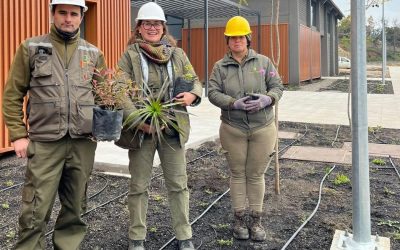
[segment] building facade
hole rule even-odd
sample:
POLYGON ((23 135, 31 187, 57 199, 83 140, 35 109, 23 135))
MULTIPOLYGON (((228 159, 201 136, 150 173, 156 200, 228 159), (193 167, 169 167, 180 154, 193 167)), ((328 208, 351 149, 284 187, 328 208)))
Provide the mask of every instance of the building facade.
MULTIPOLYGON (((50 24, 50 13, 49 6, 50 0, 2 0, 0 3, 0 21, 1 19, 0 32, 1 36, 0 43, 0 97, 2 97, 5 84, 8 76, 8 72, 16 50, 21 42, 30 37, 44 34, 49 32, 50 24)), ((86 0, 86 4, 89 8, 85 15, 81 28, 82 37, 98 47, 104 52, 108 67, 113 67, 126 47, 127 42, 130 36, 131 24, 130 0, 86 0)), ((0 116, 0 153, 6 152, 12 150, 7 130, 1 115, 0 116)), ((2 98, 0 98, 0 106, 1 108, 2 98)))

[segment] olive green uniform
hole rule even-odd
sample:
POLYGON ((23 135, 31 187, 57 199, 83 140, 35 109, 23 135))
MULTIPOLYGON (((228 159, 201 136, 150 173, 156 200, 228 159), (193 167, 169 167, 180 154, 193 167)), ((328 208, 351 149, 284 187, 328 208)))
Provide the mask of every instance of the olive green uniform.
POLYGON ((241 210, 245 209, 247 197, 251 211, 261 212, 265 190, 264 171, 275 144, 277 134, 274 123, 273 104, 280 99, 282 95, 283 87, 280 77, 270 60, 266 57, 250 49, 241 64, 234 60, 230 52, 226 54, 224 58, 215 63, 209 82, 209 101, 221 109, 220 139, 223 148, 227 151, 226 155, 231 171, 231 194, 234 210, 241 210), (272 105, 253 113, 232 109, 232 105, 236 100, 252 93, 263 94, 271 97, 273 101, 272 105))
MULTIPOLYGON (((129 238, 133 240, 144 240, 146 236, 146 221, 148 198, 148 190, 152 173, 152 166, 156 149, 160 158, 167 189, 172 219, 173 228, 178 240, 184 240, 192 237, 192 232, 189 220, 189 191, 187 185, 185 150, 184 146, 188 139, 190 128, 189 117, 187 113, 183 113, 175 112, 178 126, 184 132, 181 134, 170 135, 164 134, 166 141, 161 142, 155 142, 151 135, 145 135, 143 142, 139 148, 138 137, 128 138, 131 144, 126 146, 129 148, 129 169, 131 176, 128 203, 130 214, 129 238)), ((173 78, 189 74, 195 77, 193 90, 190 92, 198 97, 193 104, 196 105, 200 103, 202 92, 202 86, 193 70, 187 57, 181 48, 173 48, 173 52, 171 57, 173 72, 173 78)), ((118 64, 122 71, 126 73, 132 80, 138 83, 142 83, 144 78, 141 66, 140 52, 139 45, 135 44, 128 47, 128 49, 122 56, 118 64)), ((147 84, 152 91, 156 93, 160 90, 165 78, 168 77, 168 73, 167 64, 157 64, 148 60, 148 80, 147 84)), ((123 113, 125 117, 136 108, 132 105, 128 105, 123 113)), ((186 107, 177 104, 174 109, 182 110, 186 111, 186 107)), ((167 92, 166 100, 170 99, 167 92)))
POLYGON ((23 205, 20 217, 19 236, 15 249, 45 249, 44 236, 46 232, 46 225, 50 217, 55 198, 58 191, 61 205, 61 210, 58 216, 54 230, 53 241, 55 249, 77 249, 86 232, 86 226, 80 215, 85 207, 85 203, 87 182, 93 166, 96 143, 89 139, 92 129, 92 109, 94 105, 94 97, 92 91, 92 79, 95 68, 102 68, 106 66, 102 53, 94 46, 79 37, 79 31, 70 41, 64 41, 58 34, 53 24, 49 34, 28 39, 21 44, 16 53, 5 89, 3 99, 3 114, 9 131, 11 142, 28 136, 30 140, 27 151, 28 161, 25 183, 22 194, 23 205), (23 123, 23 99, 25 95, 29 97, 27 112, 28 127, 23 123))

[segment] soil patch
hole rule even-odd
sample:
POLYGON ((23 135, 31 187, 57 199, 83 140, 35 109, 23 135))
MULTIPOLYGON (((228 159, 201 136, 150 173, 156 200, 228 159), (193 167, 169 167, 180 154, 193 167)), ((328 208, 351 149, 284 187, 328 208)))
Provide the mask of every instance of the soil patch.
MULTIPOLYGON (((280 160, 281 194, 276 196, 274 189, 274 180, 275 172, 273 163, 266 173, 265 216, 263 223, 267 232, 267 240, 263 242, 254 242, 250 240, 240 241, 233 239, 231 223, 233 219, 229 191, 229 170, 222 150, 218 142, 206 142, 196 149, 188 149, 187 154, 189 185, 191 198, 190 209, 191 221, 198 219, 193 225, 194 243, 200 249, 281 249, 291 236, 313 211, 318 201, 319 185, 324 176, 333 165, 321 163, 290 160, 280 160), (198 218, 217 198, 221 198, 202 217, 198 218)), ((121 177, 106 176, 96 170, 90 179, 88 208, 90 212, 83 217, 89 225, 89 231, 80 249, 128 249, 128 215, 126 195, 129 179, 121 177)), ((317 213, 301 231, 287 249, 297 250, 302 249, 329 249, 336 229, 352 231, 352 205, 351 182, 338 185, 334 183, 340 175, 352 178, 351 165, 337 165, 324 182, 321 202, 317 213)), ((400 179, 392 167, 388 158, 370 158, 371 218, 372 233, 391 238, 391 249, 400 249, 400 179)), ((16 158, 12 155, 0 157, 0 249, 12 249, 17 236, 18 213, 20 208, 21 185, 5 190, 8 186, 23 183, 24 167, 25 161, 16 158)), ((176 241, 166 244, 174 235, 171 226, 166 191, 160 167, 155 167, 151 188, 149 191, 148 234, 145 246, 149 249, 159 249, 166 245, 165 249, 176 249, 176 241)), ((280 126, 281 130, 303 134, 299 140, 287 139, 280 140, 280 149, 283 153, 289 145, 320 146, 329 148, 342 146, 345 141, 351 141, 350 129, 345 126, 325 125, 282 122, 280 126)), ((369 142, 380 143, 399 144, 400 130, 376 128, 370 128, 369 142)), ((56 216, 59 210, 59 204, 57 200, 47 230, 51 231, 56 216)), ((393 158, 393 162, 399 170, 400 160, 393 158)), ((49 249, 51 246, 51 237, 47 235, 46 239, 49 249)))
MULTIPOLYGON (((385 84, 382 84, 382 81, 378 81, 375 80, 371 81, 367 81, 367 93, 370 94, 394 94, 392 83, 391 81, 385 81, 385 84)), ((339 79, 328 85, 330 86, 320 88, 319 91, 330 91, 343 92, 348 93, 349 91, 349 84, 350 80, 348 79, 339 79)))

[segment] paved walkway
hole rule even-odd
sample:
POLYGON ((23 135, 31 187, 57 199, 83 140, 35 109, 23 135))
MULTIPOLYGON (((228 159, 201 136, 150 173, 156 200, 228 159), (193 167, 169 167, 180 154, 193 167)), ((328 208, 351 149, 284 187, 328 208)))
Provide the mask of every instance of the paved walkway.
MULTIPOLYGON (((280 101, 278 113, 280 121, 287 121, 313 123, 345 125, 349 125, 347 113, 347 103, 348 95, 344 93, 320 92, 292 91, 285 91, 282 100, 280 101)), ((368 126, 380 126, 386 128, 391 128, 400 129, 400 67, 389 67, 392 83, 394 90, 394 95, 372 94, 368 94, 368 126)), ((217 138, 220 121, 219 116, 219 109, 212 105, 207 98, 203 98, 203 100, 199 107, 189 108, 189 112, 194 114, 191 118, 192 129, 187 148, 195 147, 203 142, 217 138)), ((104 169, 113 166, 117 167, 116 171, 123 172, 127 172, 128 159, 127 150, 121 149, 117 147, 112 143, 100 142, 97 147, 95 160, 96 162, 96 168, 104 169)), ((154 164, 158 164, 158 159, 156 159, 154 164)))

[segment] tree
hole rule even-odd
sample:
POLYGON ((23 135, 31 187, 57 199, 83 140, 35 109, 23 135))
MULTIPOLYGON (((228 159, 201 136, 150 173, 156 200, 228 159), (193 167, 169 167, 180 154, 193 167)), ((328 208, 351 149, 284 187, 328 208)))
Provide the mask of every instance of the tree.
POLYGON ((387 27, 386 30, 386 35, 388 44, 393 47, 393 52, 396 53, 396 49, 400 44, 400 26, 396 18, 393 22, 393 26, 391 27, 387 27))
POLYGON ((352 16, 348 15, 341 20, 338 26, 338 32, 339 44, 341 48, 347 51, 350 51, 350 45, 351 25, 351 17, 352 16))

